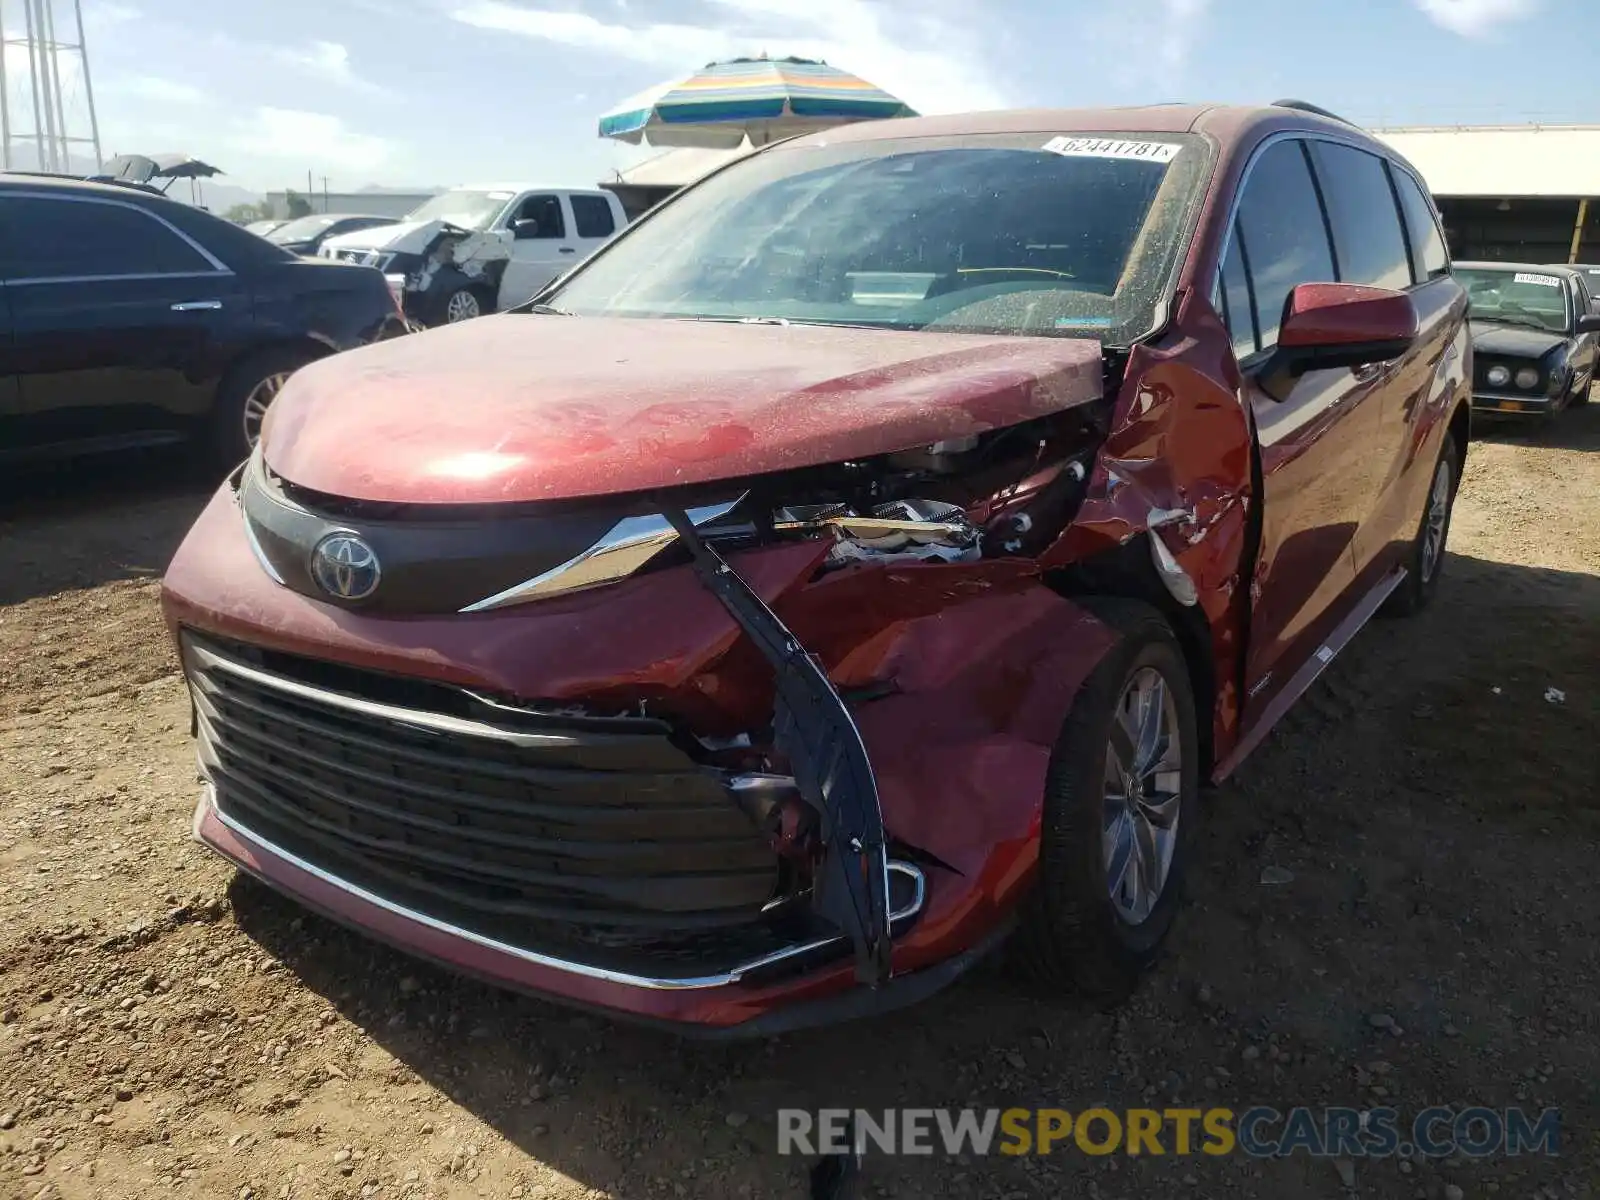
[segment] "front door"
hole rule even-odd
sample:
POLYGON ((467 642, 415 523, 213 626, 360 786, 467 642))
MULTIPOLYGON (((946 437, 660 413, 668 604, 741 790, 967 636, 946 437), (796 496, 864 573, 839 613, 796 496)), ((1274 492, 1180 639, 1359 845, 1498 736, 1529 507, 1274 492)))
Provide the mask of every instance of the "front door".
POLYGON ((497 308, 503 310, 526 301, 570 267, 579 257, 571 216, 564 196, 554 193, 530 193, 513 205, 508 220, 512 232, 511 255, 501 282, 497 308))
POLYGON ((1256 159, 1239 206, 1218 290, 1245 382, 1242 398, 1252 413, 1260 449, 1262 526, 1260 549, 1251 585, 1252 605, 1246 672, 1245 726, 1251 725, 1317 651, 1349 607, 1354 575, 1355 534, 1371 503, 1364 489, 1375 408, 1365 403, 1374 385, 1344 368, 1306 372, 1281 400, 1268 395, 1255 384, 1253 374, 1273 353, 1287 297, 1298 284, 1337 280, 1332 248, 1304 143, 1292 139, 1273 142, 1256 159))
POLYGON ((136 205, 111 200, 10 193, 0 198, 0 234, 4 239, 4 276, 12 321, 13 363, 20 383, 11 430, 19 444, 37 448, 60 444, 117 444, 177 437, 210 408, 225 350, 238 341, 230 332, 249 322, 249 298, 231 271, 167 223, 136 205))

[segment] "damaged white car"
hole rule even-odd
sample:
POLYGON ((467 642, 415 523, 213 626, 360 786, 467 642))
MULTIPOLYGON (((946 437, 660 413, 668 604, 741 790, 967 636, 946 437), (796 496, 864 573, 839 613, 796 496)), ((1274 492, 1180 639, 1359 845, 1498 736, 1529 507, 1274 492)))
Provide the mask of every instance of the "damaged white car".
POLYGON ((619 199, 611 192, 506 184, 456 188, 431 198, 397 224, 327 239, 318 251, 323 257, 373 266, 383 271, 402 301, 408 320, 428 326, 458 322, 523 303, 608 241, 627 224, 619 199))

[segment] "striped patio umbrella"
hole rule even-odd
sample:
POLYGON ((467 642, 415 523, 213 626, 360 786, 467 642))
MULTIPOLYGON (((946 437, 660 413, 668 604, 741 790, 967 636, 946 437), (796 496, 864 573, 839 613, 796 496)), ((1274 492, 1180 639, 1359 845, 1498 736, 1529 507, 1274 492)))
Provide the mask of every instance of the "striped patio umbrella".
POLYGON ((747 137, 753 146, 854 121, 917 115, 904 102, 854 75, 818 61, 796 58, 769 59, 763 56, 712 63, 684 79, 668 82, 625 101, 599 119, 599 136, 636 144, 647 142, 653 146, 726 148, 740 145, 747 137))

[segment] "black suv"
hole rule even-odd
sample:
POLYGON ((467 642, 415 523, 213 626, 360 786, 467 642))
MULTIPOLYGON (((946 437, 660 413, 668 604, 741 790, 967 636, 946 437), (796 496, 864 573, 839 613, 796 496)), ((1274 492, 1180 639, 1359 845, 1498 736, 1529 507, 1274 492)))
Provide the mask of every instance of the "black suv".
POLYGON ((301 258, 204 211, 135 188, 21 175, 0 176, 0 314, 9 356, 0 384, 0 461, 121 449, 196 438, 222 464, 246 457, 268 405, 289 374, 308 361, 405 331, 382 273, 370 268, 301 258))

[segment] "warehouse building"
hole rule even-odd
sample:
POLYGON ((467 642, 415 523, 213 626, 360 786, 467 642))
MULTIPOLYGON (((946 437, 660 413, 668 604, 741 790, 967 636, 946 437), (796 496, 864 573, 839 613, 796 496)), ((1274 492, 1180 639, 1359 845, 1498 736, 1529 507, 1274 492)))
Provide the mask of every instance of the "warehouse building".
POLYGON ((1407 158, 1422 174, 1440 206, 1453 258, 1537 262, 1600 262, 1600 125, 1564 126, 1419 127, 1376 130, 1376 134, 1407 158))

